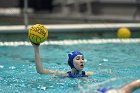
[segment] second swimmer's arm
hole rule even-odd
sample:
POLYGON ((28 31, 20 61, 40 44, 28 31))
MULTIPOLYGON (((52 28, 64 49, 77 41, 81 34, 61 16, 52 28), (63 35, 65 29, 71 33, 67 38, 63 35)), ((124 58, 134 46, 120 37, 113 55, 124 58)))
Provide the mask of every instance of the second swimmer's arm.
POLYGON ((139 79, 137 80, 136 80, 126 85, 120 89, 123 93, 131 93, 137 89, 140 88, 140 79, 139 79))
POLYGON ((61 75, 65 76, 66 74, 66 72, 60 71, 55 71, 47 69, 44 69, 41 62, 39 51, 39 45, 35 45, 33 44, 35 55, 35 59, 36 69, 38 73, 43 74, 52 74, 61 75))

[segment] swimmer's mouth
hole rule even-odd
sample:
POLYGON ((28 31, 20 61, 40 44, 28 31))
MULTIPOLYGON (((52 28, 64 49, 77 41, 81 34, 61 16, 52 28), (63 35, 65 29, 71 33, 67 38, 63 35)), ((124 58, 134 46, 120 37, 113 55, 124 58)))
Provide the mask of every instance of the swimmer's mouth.
POLYGON ((85 66, 82 64, 79 66, 83 68, 85 66))

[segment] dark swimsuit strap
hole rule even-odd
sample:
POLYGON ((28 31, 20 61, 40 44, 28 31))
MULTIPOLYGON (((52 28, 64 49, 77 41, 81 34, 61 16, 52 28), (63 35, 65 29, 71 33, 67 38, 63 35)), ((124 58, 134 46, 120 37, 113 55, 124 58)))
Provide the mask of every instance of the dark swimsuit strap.
POLYGON ((71 72, 71 71, 66 72, 68 73, 68 77, 74 78, 81 77, 87 77, 87 75, 85 75, 85 71, 82 71, 82 74, 74 74, 74 76, 71 72))

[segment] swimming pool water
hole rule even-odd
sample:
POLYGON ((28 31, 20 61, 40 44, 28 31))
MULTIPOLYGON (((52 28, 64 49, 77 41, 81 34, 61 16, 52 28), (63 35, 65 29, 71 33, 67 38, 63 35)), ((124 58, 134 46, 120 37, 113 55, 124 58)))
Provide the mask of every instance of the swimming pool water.
MULTIPOLYGON (((56 93, 94 93, 95 90, 100 87, 106 87, 119 88, 119 87, 128 83, 136 79, 140 79, 140 61, 139 57, 140 53, 140 44, 138 43, 133 43, 127 44, 121 43, 117 44, 110 43, 106 44, 89 44, 67 45, 41 45, 40 48, 41 59, 43 64, 45 68, 47 68, 55 70, 61 70, 68 71, 71 69, 70 68, 67 64, 67 54, 72 51, 75 50, 79 50, 84 54, 86 59, 85 66, 85 71, 92 71, 96 73, 96 74, 87 78, 78 79, 74 79, 59 77, 51 75, 41 75, 36 72, 34 60, 34 56, 33 47, 31 46, 0 46, 0 93, 56 93)), ((137 91, 133 93, 140 93, 140 90, 137 91)))

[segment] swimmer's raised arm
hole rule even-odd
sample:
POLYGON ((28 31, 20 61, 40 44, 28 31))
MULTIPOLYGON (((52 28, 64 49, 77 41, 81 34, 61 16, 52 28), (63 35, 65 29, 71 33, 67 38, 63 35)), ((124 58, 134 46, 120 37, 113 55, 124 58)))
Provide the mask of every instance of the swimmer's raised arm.
POLYGON ((67 74, 67 73, 63 71, 56 71, 43 68, 40 57, 39 50, 39 45, 36 45, 32 43, 32 44, 34 48, 35 55, 35 59, 36 69, 38 73, 43 74, 52 74, 66 76, 67 74))
POLYGON ((94 74, 92 73, 94 72, 87 72, 83 71, 84 65, 84 56, 81 52, 77 51, 74 51, 68 54, 68 64, 71 68, 71 71, 66 72, 57 70, 56 71, 54 70, 50 70, 42 67, 44 66, 42 65, 40 56, 39 51, 39 45, 34 44, 32 43, 34 49, 35 55, 35 59, 36 69, 38 73, 43 74, 53 74, 61 76, 64 76, 72 78, 86 77, 94 74))

